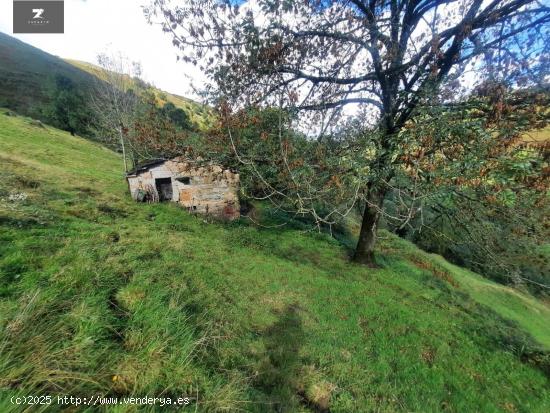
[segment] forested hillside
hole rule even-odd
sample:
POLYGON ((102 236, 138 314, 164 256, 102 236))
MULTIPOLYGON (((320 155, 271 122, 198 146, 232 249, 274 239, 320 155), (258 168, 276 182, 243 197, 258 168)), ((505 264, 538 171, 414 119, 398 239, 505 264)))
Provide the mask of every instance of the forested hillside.
MULTIPOLYGON (((89 63, 73 60, 65 60, 52 55, 12 37, 0 32, 0 107, 4 107, 67 130, 72 127, 75 133, 89 137, 94 137, 95 121, 90 99, 98 82, 102 82, 108 79, 101 68, 89 63), (72 108, 70 113, 66 113, 68 107, 72 108)), ((159 107, 170 101, 175 107, 184 110, 194 126, 200 129, 206 127, 211 120, 209 109, 189 99, 168 93, 148 85, 138 79, 134 79, 136 88, 150 89, 157 97, 159 107)))
MULTIPOLYGON (((157 99, 158 106, 162 106, 169 102, 176 106, 175 107, 183 109, 194 125, 199 129, 203 130, 211 126, 214 121, 212 110, 188 98, 166 92, 152 86, 148 86, 157 99)), ((66 59, 70 64, 101 79, 105 80, 106 78, 104 71, 102 68, 90 63, 71 59, 66 59)), ((135 79, 132 81, 136 82, 140 80, 135 79)))
POLYGON ((57 88, 56 79, 65 79, 75 88, 83 101, 84 96, 90 93, 93 85, 96 80, 95 77, 54 56, 3 33, 0 33, 0 106, 9 108, 18 112, 46 122, 53 121, 54 102, 57 88))

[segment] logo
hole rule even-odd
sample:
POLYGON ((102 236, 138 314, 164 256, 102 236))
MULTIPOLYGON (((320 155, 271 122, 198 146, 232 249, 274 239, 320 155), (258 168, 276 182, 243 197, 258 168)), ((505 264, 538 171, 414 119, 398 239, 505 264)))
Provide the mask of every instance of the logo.
POLYGON ((43 18, 42 15, 44 11, 44 9, 32 9, 32 12, 36 14, 33 17, 33 19, 41 19, 43 18))
POLYGON ((64 2, 61 0, 13 0, 13 33, 64 33, 64 2))

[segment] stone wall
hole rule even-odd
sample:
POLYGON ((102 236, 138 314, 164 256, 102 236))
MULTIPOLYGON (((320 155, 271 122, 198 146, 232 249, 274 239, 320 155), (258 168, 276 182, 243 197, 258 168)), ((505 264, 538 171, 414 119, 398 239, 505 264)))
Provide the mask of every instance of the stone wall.
POLYGON ((239 175, 216 165, 209 165, 199 166, 188 161, 176 158, 154 166, 143 171, 127 175, 129 187, 132 197, 136 200, 145 193, 150 201, 158 201, 159 197, 156 187, 156 179, 170 178, 172 186, 172 201, 177 202, 192 212, 212 215, 228 219, 234 219, 239 217, 239 202, 238 197, 239 175))

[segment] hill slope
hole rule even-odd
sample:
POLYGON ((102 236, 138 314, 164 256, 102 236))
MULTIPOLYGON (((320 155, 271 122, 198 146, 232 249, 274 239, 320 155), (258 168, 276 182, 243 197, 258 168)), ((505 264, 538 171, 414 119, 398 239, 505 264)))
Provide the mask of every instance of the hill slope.
POLYGON ((290 228, 259 229, 243 223, 209 224, 172 204, 134 204, 129 198, 118 155, 100 146, 49 127, 34 127, 27 118, 0 115, 0 388, 0 411, 22 411, 9 401, 12 395, 39 394, 85 396, 93 395, 170 397, 191 396, 199 411, 312 412, 421 411, 550 412, 550 387, 548 353, 550 347, 549 308, 532 298, 480 278, 385 232, 378 253, 384 268, 375 270, 348 263, 346 250, 330 238, 290 228))
MULTIPOLYGON (((152 86, 151 88, 157 99, 159 106, 163 105, 167 102, 173 103, 176 107, 184 110, 193 124, 199 129, 203 129, 211 125, 213 119, 213 115, 209 109, 209 108, 190 99, 177 95, 166 92, 152 86)), ((72 59, 64 59, 69 63, 74 66, 99 78, 105 80, 106 78, 102 68, 90 63, 72 59)))
POLYGON ((7 107, 18 112, 35 118, 44 120, 44 112, 50 101, 51 88, 53 88, 55 83, 54 77, 56 74, 64 76, 73 81, 83 93, 87 93, 95 80, 94 76, 70 64, 59 58, 5 34, 0 32, 0 107, 7 107))
MULTIPOLYGON (((88 96, 92 89, 94 83, 105 78, 102 73, 102 69, 92 64, 70 59, 64 60, 25 43, 15 38, 0 32, 0 107, 6 107, 28 116, 48 122, 46 113, 51 100, 52 89, 54 88, 56 75, 61 75, 71 80, 83 96, 88 96)), ((194 125, 200 129, 206 127, 212 119, 208 108, 192 100, 153 88, 161 105, 168 101, 186 112, 194 125)))

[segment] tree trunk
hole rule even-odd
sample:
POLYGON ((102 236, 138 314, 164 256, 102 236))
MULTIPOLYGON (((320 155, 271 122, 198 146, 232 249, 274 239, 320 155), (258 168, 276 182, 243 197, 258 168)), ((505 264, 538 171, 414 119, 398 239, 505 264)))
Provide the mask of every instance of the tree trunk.
POLYGON ((123 133, 121 128, 118 129, 119 134, 122 152, 123 157, 124 169, 125 173, 129 172, 128 171, 126 153, 124 139, 123 133))
POLYGON ((384 197, 384 194, 370 189, 368 198, 368 202, 365 207, 358 241, 355 252, 353 257, 353 261, 373 267, 375 267, 374 250, 377 238, 377 228, 380 215, 380 209, 382 205, 384 197))

